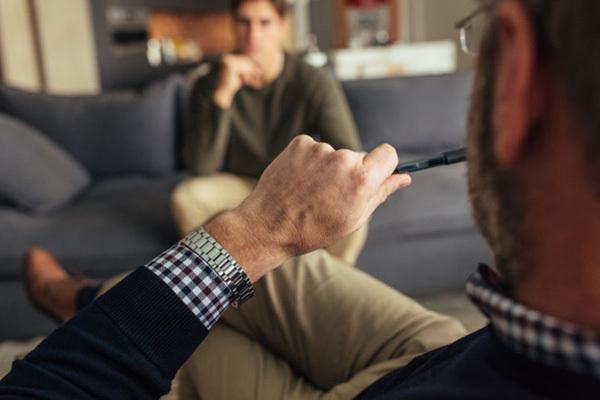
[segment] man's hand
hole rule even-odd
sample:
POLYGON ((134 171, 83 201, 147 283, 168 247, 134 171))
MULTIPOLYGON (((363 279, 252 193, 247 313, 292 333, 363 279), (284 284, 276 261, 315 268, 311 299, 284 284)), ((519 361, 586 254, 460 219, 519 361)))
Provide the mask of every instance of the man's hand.
POLYGON ((290 257, 306 253, 326 246, 356 230, 363 225, 378 206, 392 193, 402 187, 408 186, 411 181, 409 175, 392 175, 399 160, 395 151, 390 145, 381 145, 370 153, 359 153, 346 150, 335 151, 330 145, 316 142, 308 136, 302 135, 294 139, 263 173, 253 193, 238 207, 216 218, 205 227, 246 270, 251 280, 255 281, 290 257))
POLYGON ((231 107, 233 100, 235 96, 242 86, 249 86, 257 89, 263 86, 263 73, 258 63, 246 56, 229 54, 222 57, 218 84, 213 94, 213 100, 216 105, 223 109, 227 109, 231 107))

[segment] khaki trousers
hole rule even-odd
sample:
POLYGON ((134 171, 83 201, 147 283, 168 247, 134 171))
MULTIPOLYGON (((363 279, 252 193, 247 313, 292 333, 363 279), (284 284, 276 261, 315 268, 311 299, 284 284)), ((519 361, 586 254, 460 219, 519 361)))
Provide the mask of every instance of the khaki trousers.
MULTIPOLYGON (((427 310, 410 299, 357 269, 351 268, 325 251, 320 250, 291 260, 256 283, 256 295, 238 309, 230 309, 213 328, 205 340, 180 371, 169 399, 178 398, 182 400, 211 399, 241 400, 318 399, 350 399, 387 373, 408 363, 418 355, 453 342, 466 334, 464 328, 455 320, 427 310)), ((105 283, 103 290, 107 290, 119 280, 122 276, 105 283)))
MULTIPOLYGON (((191 178, 184 181, 177 186, 172 193, 171 200, 172 213, 182 236, 189 234, 218 213, 238 206, 253 190, 257 182, 255 179, 242 177, 227 173, 219 173, 210 176, 191 178)), ((368 229, 366 226, 328 247, 327 251, 349 265, 354 265, 366 241, 368 229)))

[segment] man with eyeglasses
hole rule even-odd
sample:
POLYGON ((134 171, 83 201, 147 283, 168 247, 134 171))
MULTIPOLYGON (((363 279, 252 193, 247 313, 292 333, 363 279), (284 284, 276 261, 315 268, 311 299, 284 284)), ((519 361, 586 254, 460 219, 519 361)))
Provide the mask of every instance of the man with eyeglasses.
MULTIPOLYGON (((305 320, 298 310, 321 292, 330 290, 337 270, 317 269, 306 275, 304 266, 319 265, 323 252, 297 258, 258 282, 254 300, 224 315, 246 329, 227 333, 231 336, 255 334, 250 350, 275 331, 280 341, 300 345, 314 334, 326 336, 320 346, 296 353, 298 364, 285 364, 292 351, 273 346, 273 359, 257 358, 254 368, 279 365, 280 375, 262 376, 252 369, 239 371, 234 355, 226 359, 235 375, 220 369, 222 376, 203 382, 217 398, 276 398, 259 396, 283 378, 281 398, 439 399, 488 399, 597 398, 600 394, 600 271, 600 219, 597 154, 600 149, 596 123, 599 92, 594 64, 600 49, 600 4, 592 0, 552 1, 502 0, 489 2, 459 25, 465 48, 480 57, 471 111, 468 141, 469 187, 477 221, 493 248, 500 275, 484 265, 468 280, 467 293, 490 319, 490 324, 480 331, 443 344, 419 342, 419 325, 429 330, 432 315, 405 299, 414 330, 401 341, 377 342, 356 339, 356 332, 380 333, 384 321, 368 317, 350 328, 343 323, 352 317, 352 310, 329 311, 343 301, 332 296, 320 306, 329 319, 305 320), (317 281, 312 293, 276 291, 272 277, 287 270, 296 271, 285 277, 317 281), (305 331, 299 337, 275 322, 256 327, 247 317, 252 309, 263 311, 265 321, 296 318, 305 331), (319 382, 311 386, 300 380, 314 363, 337 363, 342 372, 324 370, 319 382), (370 383, 333 394, 326 391, 336 373, 370 383), (406 345, 404 354, 380 358, 390 347, 406 345), (330 361, 331 349, 348 342, 354 344, 330 361), (484 24, 483 41, 474 36, 476 24, 484 24), (264 291, 277 295, 265 304, 264 291), (372 365, 361 371, 351 369, 358 365, 372 365), (251 380, 258 375, 265 379, 258 384, 251 380)), ((251 197, 238 208, 216 218, 195 234, 137 271, 78 314, 16 366, 0 385, 0 395, 10 398, 156 398, 167 391, 171 379, 230 303, 241 303, 253 294, 251 285, 291 255, 303 254, 355 230, 387 195, 411 182, 407 176, 391 174, 397 162, 395 152, 385 145, 368 154, 339 151, 300 136, 268 168, 251 197)), ((357 303, 373 300, 372 291, 388 296, 383 287, 372 281, 366 289, 360 283, 352 294, 357 303)), ((206 360, 228 357, 228 349, 210 345, 212 331, 199 351, 207 345, 206 360)), ((370 279, 364 276, 349 280, 350 285, 370 279)), ((447 321, 433 331, 453 328, 447 321)), ((384 305, 376 303, 371 312, 376 315, 384 305)), ((390 337, 402 334, 402 325, 390 337)))

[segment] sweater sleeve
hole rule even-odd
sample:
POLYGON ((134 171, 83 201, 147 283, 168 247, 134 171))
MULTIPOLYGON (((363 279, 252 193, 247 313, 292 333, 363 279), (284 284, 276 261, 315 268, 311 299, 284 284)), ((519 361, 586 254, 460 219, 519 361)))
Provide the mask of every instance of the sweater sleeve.
POLYGON ((112 289, 80 312, 69 322, 56 330, 24 359, 14 363, 11 371, 0 383, 0 398, 57 399, 155 399, 168 392, 174 375, 207 335, 209 329, 230 304, 231 291, 200 257, 186 248, 174 246, 144 267, 140 267, 112 289))
POLYGON ((183 159, 190 172, 195 175, 207 175, 221 170, 225 162, 230 139, 231 131, 232 109, 223 109, 214 104, 212 96, 217 80, 215 70, 206 76, 200 78, 196 81, 192 90, 189 107, 189 113, 190 117, 186 125, 183 147, 183 159))
POLYGON ((348 103, 338 83, 332 75, 325 71, 320 71, 320 83, 316 89, 315 101, 314 103, 317 108, 315 112, 316 117, 315 124, 313 128, 314 133, 318 134, 324 142, 331 144, 335 149, 339 149, 343 148, 355 151, 361 151, 362 147, 355 123, 352 116, 348 103))

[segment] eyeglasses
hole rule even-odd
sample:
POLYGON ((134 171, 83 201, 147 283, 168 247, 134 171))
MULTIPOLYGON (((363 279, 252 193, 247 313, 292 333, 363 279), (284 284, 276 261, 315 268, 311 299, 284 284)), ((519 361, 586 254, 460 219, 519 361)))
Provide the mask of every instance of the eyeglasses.
POLYGON ((488 17, 487 12, 494 6, 494 1, 489 1, 477 9, 469 15, 456 23, 455 28, 459 31, 461 48, 465 53, 476 57, 479 53, 482 41, 488 22, 488 17))

